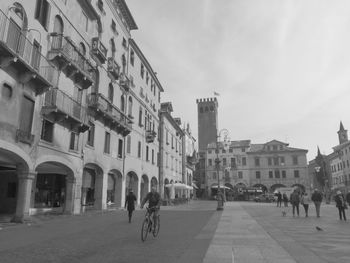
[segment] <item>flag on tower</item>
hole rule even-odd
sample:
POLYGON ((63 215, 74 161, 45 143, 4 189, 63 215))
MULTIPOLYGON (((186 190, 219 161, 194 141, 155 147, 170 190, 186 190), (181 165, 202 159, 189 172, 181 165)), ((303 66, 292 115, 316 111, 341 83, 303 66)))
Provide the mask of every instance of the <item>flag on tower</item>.
POLYGON ((214 91, 214 96, 220 96, 220 94, 214 91))

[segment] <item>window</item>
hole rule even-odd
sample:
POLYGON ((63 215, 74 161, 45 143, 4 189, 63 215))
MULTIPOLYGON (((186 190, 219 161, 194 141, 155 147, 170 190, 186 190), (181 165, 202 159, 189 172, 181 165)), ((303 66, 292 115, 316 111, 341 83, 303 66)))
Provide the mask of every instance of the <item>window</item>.
POLYGON ((293 156, 293 165, 297 165, 298 163, 298 157, 297 156, 293 156))
POLYGON ((235 158, 231 158, 231 167, 234 168, 236 167, 236 162, 235 158))
POLYGON ((131 117, 132 117, 132 113, 133 101, 131 96, 130 95, 128 102, 128 116, 131 117))
POLYGON ((143 111, 141 106, 139 109, 139 126, 142 127, 143 127, 142 120, 143 118, 142 117, 143 111))
POLYGON ((173 150, 174 148, 174 138, 172 134, 171 139, 171 146, 173 150))
POLYGON ((98 0, 97 5, 100 11, 103 12, 104 11, 103 6, 103 1, 102 0, 98 0))
POLYGON ((285 158, 283 156, 281 157, 280 158, 281 165, 284 165, 285 163, 285 158))
POLYGON ((216 179, 216 172, 213 172, 213 179, 216 179))
POLYGON ((125 38, 123 36, 122 45, 125 49, 127 49, 127 42, 125 38))
POLYGON ((116 28, 116 24, 114 20, 112 18, 111 27, 112 30, 115 34, 117 32, 116 28))
POLYGON ((233 153, 233 148, 229 148, 229 153, 233 153))
POLYGON ((274 161, 274 165, 278 165, 279 163, 279 158, 278 157, 274 157, 273 159, 274 161))
POLYGON ((32 123, 34 111, 34 106, 35 102, 31 99, 25 96, 24 95, 22 102, 21 109, 21 113, 20 120, 21 120, 19 128, 20 128, 20 130, 26 134, 26 138, 27 138, 31 137, 32 123))
POLYGON ((256 179, 260 179, 261 177, 260 171, 256 171, 256 179))
POLYGON ((49 121, 44 119, 43 122, 42 126, 41 139, 48 142, 53 142, 53 141, 54 123, 53 123, 49 121))
POLYGON ((154 149, 152 149, 152 164, 156 163, 154 161, 154 149))
POLYGON ((242 157, 242 165, 245 166, 246 164, 246 157, 242 157))
POLYGON ((139 140, 138 145, 138 158, 141 158, 141 143, 139 140))
POLYGON ((286 178, 286 171, 284 170, 282 170, 282 178, 286 178))
POLYGON ((122 158, 123 156, 123 141, 124 140, 120 139, 118 141, 118 158, 122 158))
POLYGON ((123 113, 125 112, 125 99, 123 95, 121 95, 121 100, 120 98, 121 104, 120 108, 123 113))
POLYGON ((31 62, 31 66, 37 70, 39 69, 40 62, 41 56, 41 47, 39 43, 34 39, 33 44, 32 53, 31 62))
POLYGON ((244 152, 247 150, 245 148, 241 148, 241 151, 244 152))
POLYGON ((242 171, 238 171, 238 178, 241 179, 243 178, 243 172, 242 171))
POLYGON ((105 140, 104 149, 104 153, 105 153, 109 154, 110 152, 110 134, 109 132, 105 132, 105 140))
POLYGON ((273 150, 277 150, 277 145, 273 145, 273 150))
POLYGON ((142 80, 144 76, 144 66, 145 65, 141 64, 140 73, 142 80))
POLYGON ((208 150, 208 153, 211 154, 212 152, 212 150, 208 150))
POLYGON ((70 142, 70 146, 69 149, 74 151, 78 151, 78 147, 79 135, 77 133, 73 132, 71 132, 70 142))
POLYGON ((294 178, 299 178, 299 170, 294 170, 294 178))
POLYGON ((130 62, 133 67, 134 65, 135 54, 133 50, 131 48, 130 53, 130 62))
POLYGON ((95 126, 94 124, 90 124, 90 128, 88 132, 87 144, 90 146, 94 146, 94 142, 95 130, 95 126))
MULTIPOLYGON (((149 80, 149 75, 147 70, 146 75, 146 84, 148 84, 149 80)), ((152 90, 152 87, 151 88, 152 90)))
POLYGON ((169 133, 167 129, 166 132, 166 144, 169 145, 169 133))
POLYGON ((260 166, 260 160, 257 156, 255 159, 255 166, 260 166))
POLYGON ((222 153, 226 153, 226 150, 224 149, 222 149, 222 153))
POLYGON ((208 166, 212 166, 212 159, 208 159, 208 166))
POLYGON ((268 165, 271 166, 272 164, 272 158, 270 157, 268 157, 268 165))
POLYGON ((166 168, 170 167, 169 166, 169 156, 167 152, 166 154, 166 168))
POLYGON ((114 88, 112 84, 110 83, 108 87, 108 98, 109 102, 113 103, 114 92, 114 88))
POLYGON ((223 165, 226 166, 226 158, 223 158, 223 165))
POLYGON ((50 6, 47 0, 37 0, 36 4, 35 17, 39 22, 45 29, 46 30, 48 30, 49 19, 50 15, 50 6))
POLYGON ((149 161, 149 146, 146 146, 146 161, 149 161))
POLYGON ((12 88, 12 87, 6 83, 4 83, 2 89, 1 93, 1 97, 4 99, 7 99, 8 100, 12 98, 12 93, 13 95, 12 88))
POLYGON ((280 171, 279 170, 275 170, 275 178, 280 178, 280 171))
POLYGON ((269 178, 273 178, 273 171, 269 171, 269 178))
POLYGON ((129 134, 127 137, 127 153, 130 154, 131 152, 131 137, 129 134))

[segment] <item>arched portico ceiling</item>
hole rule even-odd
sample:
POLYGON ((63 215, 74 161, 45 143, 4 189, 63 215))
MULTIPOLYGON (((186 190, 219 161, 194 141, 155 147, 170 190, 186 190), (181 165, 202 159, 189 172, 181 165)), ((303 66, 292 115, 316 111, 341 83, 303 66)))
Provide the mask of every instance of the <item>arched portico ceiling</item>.
POLYGON ((264 191, 267 191, 268 188, 264 185, 262 184, 254 184, 253 187, 260 188, 264 191))
POLYGON ((169 184, 169 179, 167 178, 164 179, 164 184, 169 184))
POLYGON ((97 164, 93 163, 86 163, 84 166, 84 168, 90 169, 95 171, 96 175, 102 176, 104 172, 102 168, 97 164))
POLYGON ((137 174, 133 171, 129 171, 127 174, 127 178, 131 178, 135 180, 138 180, 138 178, 137 174))
POLYGON ((149 180, 147 175, 145 174, 142 175, 142 180, 144 183, 148 183, 149 180))
POLYGON ((63 163, 55 161, 45 161, 47 162, 43 162, 37 165, 35 170, 36 170, 37 173, 46 174, 63 174, 73 178, 74 177, 74 173, 71 167, 70 167, 63 163))
POLYGON ((158 181, 156 177, 152 177, 151 180, 151 184, 153 185, 158 183, 158 181))
POLYGON ((122 174, 119 170, 115 169, 112 169, 107 173, 112 174, 114 174, 112 175, 116 178, 122 178, 122 174))
POLYGON ((281 184, 275 184, 270 187, 271 191, 273 191, 277 189, 277 188, 286 187, 285 185, 281 184))
POLYGON ((236 184, 235 183, 235 187, 247 187, 246 184, 245 184, 241 182, 236 184))
POLYGON ((21 165, 21 169, 26 170, 33 170, 34 166, 29 156, 20 148, 14 145, 9 143, 2 140, 0 140, 0 166, 3 166, 10 167, 13 169, 21 165))

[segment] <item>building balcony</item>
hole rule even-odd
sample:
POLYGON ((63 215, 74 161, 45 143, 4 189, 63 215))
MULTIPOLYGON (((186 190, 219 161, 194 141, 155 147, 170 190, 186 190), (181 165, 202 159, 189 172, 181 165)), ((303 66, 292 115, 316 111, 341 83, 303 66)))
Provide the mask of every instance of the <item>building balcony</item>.
POLYGON ((98 119, 102 121, 105 125, 110 127, 111 129, 124 136, 128 135, 132 129, 132 123, 131 119, 126 116, 125 114, 106 98, 102 94, 98 93, 91 93, 88 97, 88 104, 92 114, 98 119))
POLYGON ((96 37, 92 39, 92 52, 98 59, 101 64, 104 64, 106 60, 107 52, 107 48, 102 44, 101 40, 97 37, 96 37))
POLYGON ((21 129, 17 129, 16 134, 16 142, 22 142, 31 145, 34 141, 34 135, 30 133, 32 132, 25 131, 21 129))
POLYGON ((52 86, 57 85, 58 75, 58 71, 54 66, 50 64, 46 57, 42 55, 40 51, 42 49, 38 43, 34 44, 26 38, 26 31, 22 31, 14 21, 10 20, 0 9, 0 67, 4 69, 8 68, 15 69, 20 76, 18 80, 23 83, 28 83, 35 91, 36 95, 44 93, 52 86))
POLYGON ((116 80, 119 78, 120 68, 120 67, 114 59, 113 57, 109 57, 107 61, 107 70, 110 75, 116 80))
POLYGON ((71 79, 74 83, 79 85, 81 88, 86 89, 94 84, 95 78, 93 73, 95 69, 89 59, 86 58, 79 50, 76 44, 68 37, 61 34, 52 33, 50 34, 51 42, 51 48, 48 53, 48 57, 51 61, 57 65, 59 69, 63 71, 66 76, 71 79))
POLYGON ((155 131, 149 130, 147 131, 146 132, 146 141, 147 143, 151 143, 154 142, 155 139, 157 134, 155 131))
POLYGON ((53 88, 45 94, 45 101, 42 110, 43 115, 52 121, 58 123, 63 126, 71 130, 78 132, 84 132, 90 128, 88 120, 88 117, 86 108, 69 96, 57 88, 53 88))
POLYGON ((130 88, 130 81, 128 77, 124 74, 122 73, 120 76, 119 84, 124 90, 128 92, 130 88))

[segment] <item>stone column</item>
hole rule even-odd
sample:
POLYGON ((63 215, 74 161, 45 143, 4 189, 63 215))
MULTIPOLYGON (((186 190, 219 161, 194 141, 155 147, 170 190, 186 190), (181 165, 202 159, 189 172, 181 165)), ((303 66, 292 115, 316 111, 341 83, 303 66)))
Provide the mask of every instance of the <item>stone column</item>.
MULTIPOLYGON (((66 214, 74 214, 74 204, 76 189, 75 190, 76 185, 76 181, 75 178, 69 177, 67 175, 66 182, 66 191, 65 195, 66 195, 65 199, 64 212, 66 214)), ((80 211, 80 208, 79 209, 80 211)))
POLYGON ((24 221, 29 219, 30 214, 29 213, 30 204, 31 200, 32 188, 33 180, 34 180, 37 173, 32 171, 18 171, 18 185, 17 198, 16 211, 14 216, 12 220, 13 222, 24 223, 24 221))
POLYGON ((102 210, 106 210, 107 208, 107 191, 108 179, 108 175, 107 173, 105 174, 100 174, 96 175, 95 190, 95 201, 94 205, 95 209, 102 210))

